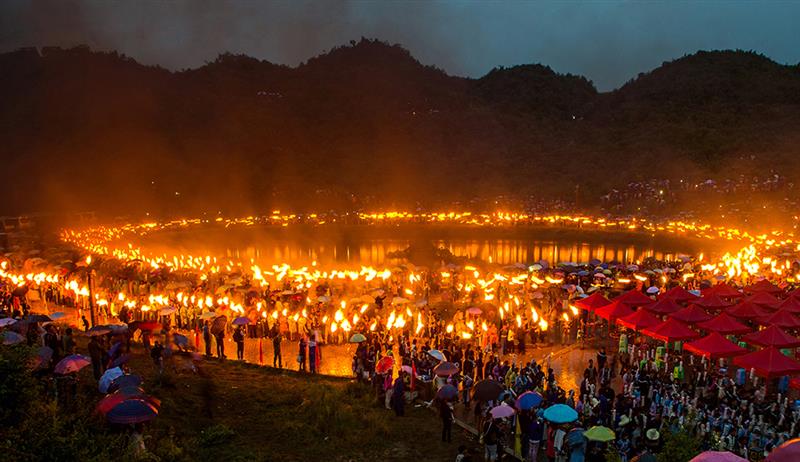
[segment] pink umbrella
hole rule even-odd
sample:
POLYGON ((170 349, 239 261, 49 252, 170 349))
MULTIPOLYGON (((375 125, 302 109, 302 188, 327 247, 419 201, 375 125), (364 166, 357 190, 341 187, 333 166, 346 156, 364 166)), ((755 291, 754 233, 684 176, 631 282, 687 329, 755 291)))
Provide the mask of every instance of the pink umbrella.
POLYGON ((80 355, 70 355, 61 360, 54 368, 54 372, 58 374, 66 374, 78 371, 91 364, 90 358, 80 355))
POLYGON ((465 311, 469 314, 474 315, 479 315, 483 312, 482 311, 479 307, 475 306, 469 308, 465 311))
POLYGON ((490 410, 490 412, 493 418, 496 419, 504 418, 513 416, 515 414, 515 410, 511 407, 502 403, 501 405, 495 407, 490 410))
POLYGON ((690 462, 747 462, 747 460, 730 452, 712 451, 707 451, 702 453, 690 460, 690 462))
POLYGON ((766 457, 765 462, 795 462, 800 460, 800 438, 795 438, 784 443, 774 450, 766 457))

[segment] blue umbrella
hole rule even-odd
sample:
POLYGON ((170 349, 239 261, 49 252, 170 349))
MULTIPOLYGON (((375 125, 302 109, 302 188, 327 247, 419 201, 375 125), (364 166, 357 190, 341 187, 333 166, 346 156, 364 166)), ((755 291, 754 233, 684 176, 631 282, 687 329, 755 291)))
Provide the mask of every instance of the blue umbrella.
POLYGON ((181 334, 173 334, 173 342, 177 345, 182 347, 184 346, 188 346, 188 338, 185 336, 181 334))
POLYGON ((516 407, 521 410, 528 410, 536 407, 540 405, 544 398, 539 393, 530 391, 522 394, 517 398, 516 403, 516 407))
POLYGON ((122 345, 122 342, 118 341, 117 340, 111 347, 108 352, 108 356, 110 357, 114 357, 119 349, 122 345))
POLYGON ((132 424, 150 421, 158 415, 158 410, 150 403, 143 399, 135 398, 130 398, 114 406, 106 415, 108 422, 118 424, 132 424))
POLYGON ((115 368, 113 367, 118 367, 122 365, 127 363, 131 358, 131 354, 121 354, 120 356, 113 360, 110 367, 115 368))
POLYGON ((553 423, 559 424, 572 422, 578 419, 578 414, 574 409, 564 404, 556 404, 549 407, 544 411, 544 418, 553 423))
POLYGON ((3 338, 2 343, 5 345, 15 345, 24 341, 26 339, 21 335, 15 332, 11 331, 4 331, 3 334, 3 338))
POLYGON ((458 390, 454 385, 447 384, 438 390, 436 397, 440 399, 446 400, 455 399, 458 395, 458 390))

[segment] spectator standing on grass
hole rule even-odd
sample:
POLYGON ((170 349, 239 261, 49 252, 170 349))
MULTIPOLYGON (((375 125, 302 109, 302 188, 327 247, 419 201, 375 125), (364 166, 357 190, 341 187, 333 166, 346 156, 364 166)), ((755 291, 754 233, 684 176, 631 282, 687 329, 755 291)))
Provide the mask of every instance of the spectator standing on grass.
POLYGON ((272 339, 273 347, 273 367, 282 368, 281 346, 282 336, 279 330, 272 339))
POLYGON ((244 360, 244 334, 242 330, 241 326, 238 326, 234 332, 233 339, 237 346, 237 360, 244 360))
POLYGON ((307 354, 306 350, 308 346, 308 344, 306 340, 305 335, 301 335, 298 346, 298 370, 305 372, 306 370, 306 360, 307 354))
POLYGON ((211 351, 211 340, 212 340, 208 321, 205 321, 202 329, 203 337, 205 345, 205 353, 208 358, 212 355, 211 351))
POLYGON ((440 416, 442 420, 442 442, 451 442, 452 434, 452 426, 454 418, 452 409, 447 401, 443 400, 440 403, 440 416))
POLYGON ((224 348, 224 330, 220 329, 215 335, 214 333, 216 344, 217 350, 217 354, 219 359, 225 359, 224 348))

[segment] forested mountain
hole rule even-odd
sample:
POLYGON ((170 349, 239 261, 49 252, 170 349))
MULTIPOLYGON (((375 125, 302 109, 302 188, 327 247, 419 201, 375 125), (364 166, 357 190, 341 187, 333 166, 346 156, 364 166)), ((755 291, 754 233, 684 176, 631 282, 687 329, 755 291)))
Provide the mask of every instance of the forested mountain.
POLYGON ((795 179, 800 173, 800 67, 781 65, 754 53, 737 51, 701 52, 669 62, 609 93, 599 93, 585 77, 559 74, 539 64, 494 69, 480 79, 459 78, 420 63, 403 48, 370 39, 334 49, 294 68, 227 53, 200 68, 174 72, 143 65, 119 54, 94 52, 88 49, 26 49, 0 55, 0 150, 4 174, 2 214, 76 209, 118 213, 145 211, 193 214, 202 211, 257 212, 276 207, 307 209, 429 205, 496 195, 570 197, 576 186, 600 193, 628 180, 666 177, 697 178, 731 175, 772 167, 795 179))

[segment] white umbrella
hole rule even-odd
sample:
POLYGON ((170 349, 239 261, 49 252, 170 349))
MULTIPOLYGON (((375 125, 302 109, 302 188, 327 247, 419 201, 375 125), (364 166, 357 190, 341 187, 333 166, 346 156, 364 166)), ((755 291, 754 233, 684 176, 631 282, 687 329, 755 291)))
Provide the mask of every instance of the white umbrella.
POLYGON ((99 380, 98 388, 101 393, 107 393, 109 388, 114 380, 125 374, 120 367, 116 367, 106 370, 99 380))
POLYGON ((159 310, 159 315, 164 316, 170 315, 176 311, 177 311, 177 308, 173 307, 166 307, 159 310))

